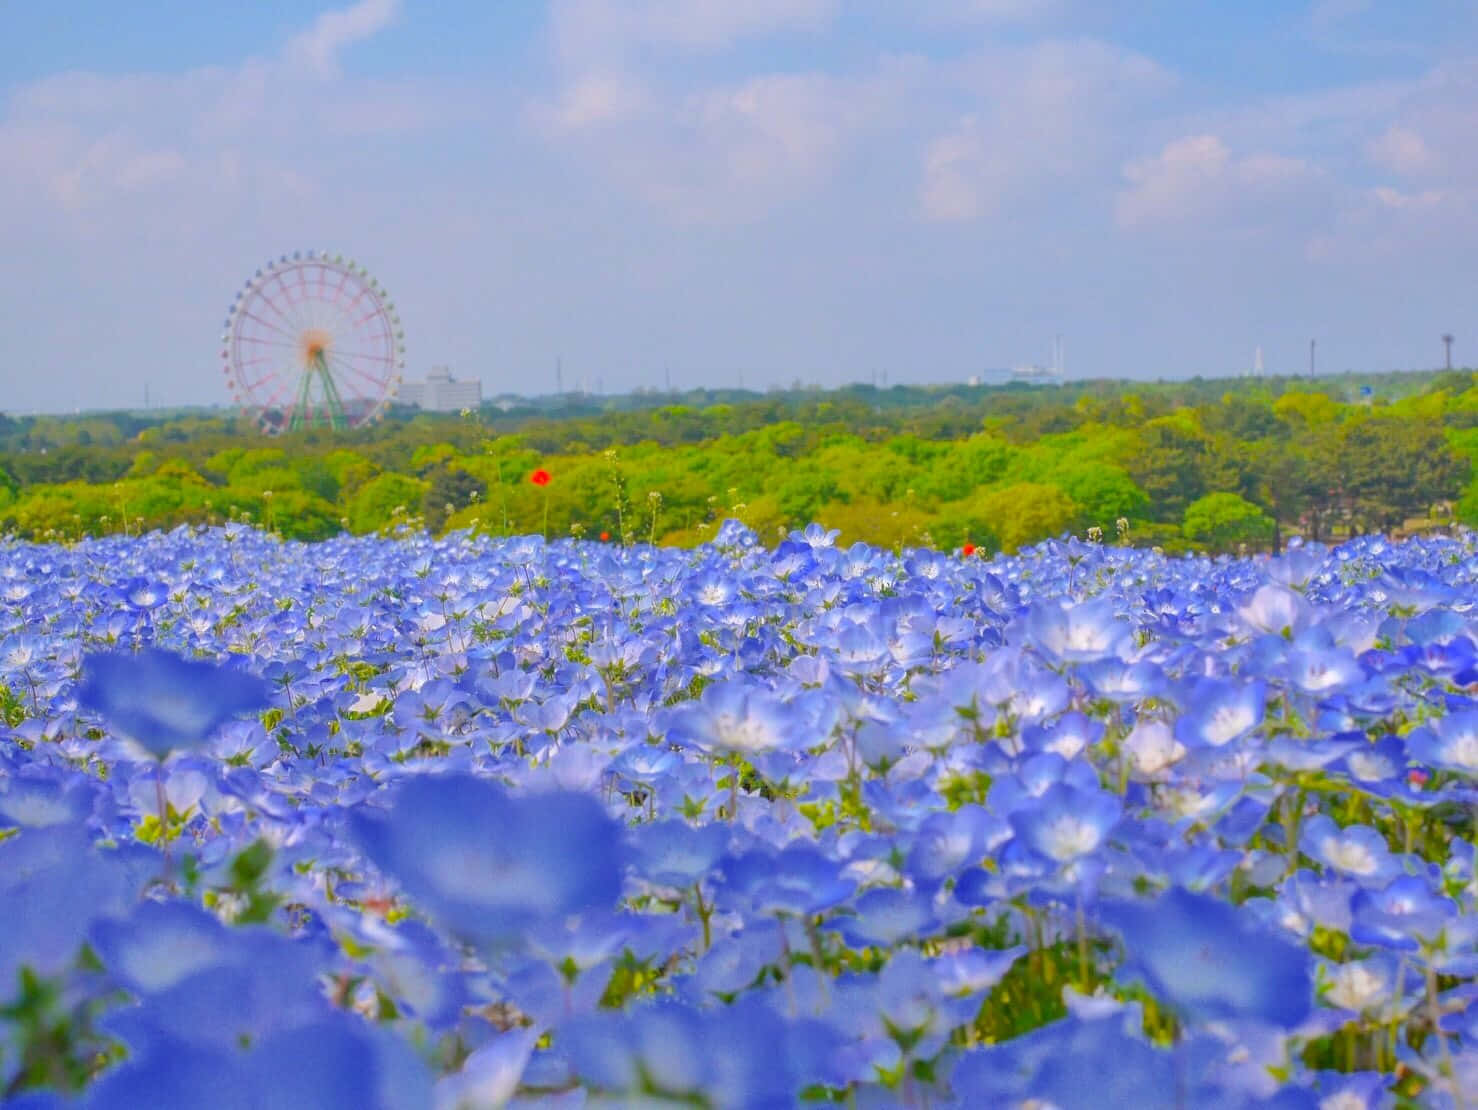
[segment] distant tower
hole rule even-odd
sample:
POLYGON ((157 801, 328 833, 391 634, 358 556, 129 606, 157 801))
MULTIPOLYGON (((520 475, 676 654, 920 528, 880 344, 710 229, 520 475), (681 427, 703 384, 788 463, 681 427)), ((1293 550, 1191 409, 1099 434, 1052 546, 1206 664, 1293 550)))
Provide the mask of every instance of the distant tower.
POLYGON ((1260 345, 1255 350, 1253 369, 1253 375, 1259 378, 1263 377, 1265 372, 1263 349, 1260 345))
POLYGON ((1442 339, 1445 349, 1445 366, 1448 371, 1452 370, 1452 344, 1455 338, 1451 333, 1442 335, 1442 339))
POLYGON ((1316 363, 1315 359, 1316 347, 1316 340, 1311 337, 1309 348, 1309 374, 1311 378, 1315 377, 1316 371, 1316 363))

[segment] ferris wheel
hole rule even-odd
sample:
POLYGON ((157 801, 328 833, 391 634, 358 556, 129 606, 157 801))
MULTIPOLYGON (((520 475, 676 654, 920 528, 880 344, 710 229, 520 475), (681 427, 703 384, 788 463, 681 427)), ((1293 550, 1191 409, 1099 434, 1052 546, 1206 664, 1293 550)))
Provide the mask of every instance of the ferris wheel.
POLYGON ((221 354, 227 385, 234 400, 254 416, 260 428, 269 434, 314 427, 355 428, 378 417, 398 391, 404 366, 404 335, 393 304, 380 284, 358 262, 325 252, 308 251, 285 255, 258 270, 238 292, 224 324, 221 354))

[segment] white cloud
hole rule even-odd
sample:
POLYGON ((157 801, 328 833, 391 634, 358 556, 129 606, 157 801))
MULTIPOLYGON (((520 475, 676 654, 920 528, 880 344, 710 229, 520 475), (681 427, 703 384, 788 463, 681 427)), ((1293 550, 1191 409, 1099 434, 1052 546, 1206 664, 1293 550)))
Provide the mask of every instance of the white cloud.
POLYGON ((630 60, 632 55, 647 50, 705 53, 723 50, 745 39, 784 33, 815 33, 830 25, 840 10, 840 0, 588 0, 555 0, 550 15, 557 49, 565 64, 573 69, 602 68, 630 60))
POLYGON ((1323 32, 1330 30, 1368 11, 1372 6, 1372 0, 1316 0, 1310 11, 1310 22, 1316 31, 1323 32))
POLYGON ((326 12, 318 16, 310 28, 292 38, 283 53, 290 63, 305 65, 319 76, 330 77, 338 74, 338 56, 345 47, 374 36, 388 26, 397 14, 398 0, 361 0, 349 7, 326 12))
POLYGON ((911 17, 925 24, 1013 24, 1038 22, 1062 12, 1068 0, 916 0, 907 8, 911 17))
POLYGON ((1372 194, 1378 203, 1385 207, 1398 210, 1409 209, 1433 209, 1442 205, 1447 200, 1447 194, 1440 190, 1425 190, 1418 193, 1403 192, 1391 187, 1383 186, 1372 189, 1372 194))
POLYGON ((981 183, 989 173, 989 156, 979 132, 979 123, 973 115, 960 120, 955 130, 932 141, 926 151, 924 161, 924 180, 920 188, 920 208, 925 219, 941 222, 967 222, 979 217, 982 208, 981 183))
POLYGON ((918 197, 919 212, 927 221, 971 222, 1042 189, 1103 179, 1116 157, 1128 118, 1174 84, 1169 74, 1142 56, 1094 41, 1046 41, 1029 47, 985 50, 935 77, 953 89, 972 107, 925 145, 918 197))
POLYGON ((684 94, 670 93, 660 103, 629 93, 565 102, 565 111, 552 117, 556 123, 600 122, 603 126, 578 135, 549 132, 555 141, 577 140, 569 149, 589 167, 675 223, 744 223, 824 181, 855 141, 884 110, 879 84, 812 74, 768 74, 684 94), (629 111, 607 110, 612 105, 629 111))
POLYGON ((1431 172, 1437 165, 1438 159, 1421 135, 1409 128, 1393 125, 1366 145, 1367 156, 1375 165, 1402 176, 1415 176, 1431 172))
POLYGON ((1190 227, 1209 234, 1256 231, 1285 226, 1291 211, 1308 214, 1310 204, 1316 204, 1327 183, 1318 168, 1299 158, 1269 153, 1258 153, 1238 158, 1216 134, 1191 135, 1168 143, 1156 156, 1129 162, 1122 171, 1127 184, 1115 200, 1115 217, 1122 229, 1150 231, 1190 227))
POLYGON ((624 122, 644 113, 653 106, 653 96, 638 79, 619 73, 592 73, 581 76, 568 84, 554 105, 535 104, 529 113, 535 122, 554 131, 576 131, 624 122))
MULTIPOLYGON (((314 177, 333 178, 331 152, 357 137, 393 135, 436 125, 448 117, 449 101, 412 81, 392 86, 370 81, 329 80, 342 50, 384 28, 395 13, 395 0, 365 0, 360 4, 321 15, 310 28, 290 39, 277 58, 247 58, 234 66, 208 66, 176 73, 130 74, 60 73, 15 89, 0 120, 0 194, 15 202, 0 211, 0 227, 34 221, 37 200, 66 212, 73 232, 90 235, 110 222, 104 211, 112 199, 128 205, 140 198, 171 196, 170 206, 184 201, 191 210, 224 200, 222 189, 255 191, 257 203, 270 206, 277 197, 299 197, 312 190, 314 177)), ((171 208, 182 219, 185 209, 171 208)))

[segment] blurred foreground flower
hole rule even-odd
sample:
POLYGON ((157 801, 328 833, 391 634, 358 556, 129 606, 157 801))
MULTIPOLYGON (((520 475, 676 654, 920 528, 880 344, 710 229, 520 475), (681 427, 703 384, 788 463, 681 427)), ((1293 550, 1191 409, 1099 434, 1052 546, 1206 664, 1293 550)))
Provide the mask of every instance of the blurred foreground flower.
POLYGON ((1313 1005, 1312 959, 1309 952, 1259 927, 1249 914, 1216 898, 1177 888, 1151 902, 1117 902, 1102 907, 1102 919, 1123 936, 1130 966, 1141 975, 1149 989, 1192 1020, 1207 1021, 1250 1019, 1291 1030, 1307 1017, 1313 1005))
POLYGON ((374 865, 400 882, 407 894, 436 920, 467 939, 495 944, 513 941, 541 923, 584 910, 612 907, 621 892, 620 828, 591 796, 559 790, 515 799, 496 784, 465 774, 414 778, 400 788, 385 816, 371 816, 368 808, 351 817, 353 833, 374 865))
POLYGON ((266 707, 269 691, 265 681, 236 667, 186 659, 161 649, 150 648, 134 653, 110 653, 85 656, 82 662, 82 682, 77 694, 79 705, 102 715, 109 723, 161 759, 174 749, 196 747, 233 716, 266 707))

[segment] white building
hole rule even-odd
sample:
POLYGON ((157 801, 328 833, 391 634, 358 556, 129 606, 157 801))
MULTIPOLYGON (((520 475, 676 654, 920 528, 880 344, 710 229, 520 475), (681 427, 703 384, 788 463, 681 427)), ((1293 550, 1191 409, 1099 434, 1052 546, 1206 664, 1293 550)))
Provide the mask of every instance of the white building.
POLYGON ((413 405, 429 411, 460 411, 464 409, 477 409, 482 403, 482 388, 480 380, 462 381, 454 380, 449 369, 445 365, 431 368, 424 382, 401 382, 396 399, 402 404, 413 405))

